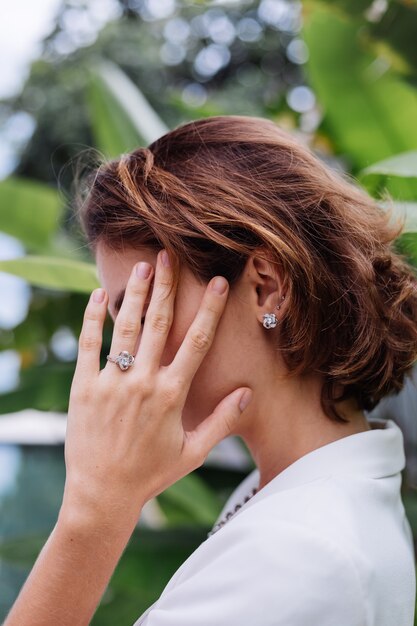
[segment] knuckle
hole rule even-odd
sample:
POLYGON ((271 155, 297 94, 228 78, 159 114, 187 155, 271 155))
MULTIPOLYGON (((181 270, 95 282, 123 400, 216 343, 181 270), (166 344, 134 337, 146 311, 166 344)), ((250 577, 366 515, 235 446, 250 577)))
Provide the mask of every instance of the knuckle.
POLYGON ((164 385, 162 392, 164 404, 168 406, 176 406, 180 398, 182 388, 178 381, 172 381, 164 385))
POLYGON ((159 285, 164 288, 167 288, 163 290, 166 291, 168 291, 169 287, 170 288, 172 280, 171 279, 171 275, 167 275, 163 274, 159 277, 159 285))
POLYGON ((210 337, 203 330, 199 329, 191 333, 190 340, 193 348, 198 351, 203 351, 207 350, 210 344, 210 337))
POLYGON ((135 377, 127 376, 125 381, 124 384, 124 389, 127 397, 131 398, 135 396, 139 393, 139 399, 142 399, 142 388, 134 378, 135 377))
POLYGON ((223 305, 212 291, 205 291, 203 299, 203 309, 211 312, 218 313, 223 307, 223 305))
POLYGON ((132 320, 123 319, 125 320, 121 320, 117 326, 116 332, 124 339, 129 339, 136 335, 138 331, 138 324, 132 320))
POLYGON ((169 316, 161 313, 155 313, 151 315, 150 321, 152 330, 153 330, 161 334, 166 334, 169 329, 171 324, 171 320, 169 316))
POLYGON ((137 283, 136 278, 135 278, 134 282, 129 285, 129 295, 133 297, 134 298, 142 298, 142 297, 147 295, 148 289, 148 285, 143 283, 142 281, 138 282, 137 283))
POLYGON ((91 308, 87 307, 84 314, 84 323, 94 322, 93 323, 99 322, 101 318, 99 314, 91 308))
POLYGON ((218 301, 214 302, 209 300, 206 305, 206 307, 207 311, 218 316, 221 311, 222 307, 220 306, 218 301))
POLYGON ((99 337, 89 334, 81 333, 79 340, 79 346, 80 350, 85 351, 97 350, 101 345, 101 341, 99 337))
POLYGON ((101 385, 100 392, 100 397, 104 404, 107 405, 111 402, 113 396, 114 390, 113 386, 109 383, 101 385))
POLYGON ((152 395, 154 390, 154 386, 152 381, 150 377, 142 375, 140 379, 135 381, 135 383, 132 379, 132 384, 134 384, 135 388, 140 394, 141 398, 144 399, 148 398, 152 395))
POLYGON ((195 440, 193 440, 192 450, 192 454, 196 467, 199 466, 203 465, 208 455, 208 453, 201 443, 200 443, 195 440))
POLYGON ((180 374, 176 374, 173 378, 171 378, 167 384, 167 386, 171 386, 175 389, 176 389, 178 393, 182 392, 187 383, 186 377, 180 374))
POLYGON ((75 403, 80 405, 84 405, 88 402, 90 395, 90 391, 88 387, 84 385, 79 384, 73 386, 71 390, 71 398, 75 403))

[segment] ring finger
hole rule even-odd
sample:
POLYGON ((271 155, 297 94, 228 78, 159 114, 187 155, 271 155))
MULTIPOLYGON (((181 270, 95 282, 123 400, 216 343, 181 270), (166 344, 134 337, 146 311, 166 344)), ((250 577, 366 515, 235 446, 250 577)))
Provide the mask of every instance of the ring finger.
POLYGON ((151 300, 147 312, 146 319, 138 351, 138 357, 141 362, 141 371, 152 374, 159 370, 161 358, 164 351, 166 342, 173 320, 175 291, 172 276, 172 270, 168 252, 164 249, 158 252, 156 268, 155 282, 151 300))
POLYGON ((111 359, 116 359, 121 352, 125 351, 134 356, 136 349, 141 326, 141 319, 146 297, 148 293, 153 269, 152 264, 140 262, 134 266, 127 284, 123 301, 115 322, 110 352, 111 359), (145 270, 150 268, 150 273, 146 276, 145 270))

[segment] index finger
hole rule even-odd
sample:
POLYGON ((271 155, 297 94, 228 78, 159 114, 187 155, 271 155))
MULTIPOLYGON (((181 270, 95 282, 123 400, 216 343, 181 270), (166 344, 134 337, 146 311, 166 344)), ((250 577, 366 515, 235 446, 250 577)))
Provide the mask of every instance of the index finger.
POLYGON ((93 374, 98 374, 100 370, 100 354, 102 343, 102 337, 104 321, 106 316, 108 295, 104 289, 98 288, 92 292, 84 314, 83 323, 79 339, 79 347, 77 361, 74 375, 74 379, 89 377, 93 374))
POLYGON ((176 355, 171 363, 168 367, 170 374, 182 380, 185 384, 184 392, 188 393, 188 389, 194 376, 212 344, 218 323, 225 306, 229 285, 227 281, 224 277, 218 276, 211 280, 203 297, 202 303, 193 322, 190 327, 176 355))

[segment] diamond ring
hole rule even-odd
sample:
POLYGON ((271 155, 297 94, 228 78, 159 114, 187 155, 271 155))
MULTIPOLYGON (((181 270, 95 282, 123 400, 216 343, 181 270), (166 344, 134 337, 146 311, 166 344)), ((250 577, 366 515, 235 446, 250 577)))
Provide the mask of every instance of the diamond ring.
POLYGON ((106 356, 107 360, 113 363, 116 363, 122 371, 126 370, 134 364, 135 357, 126 351, 121 351, 117 357, 112 357, 109 355, 106 356))

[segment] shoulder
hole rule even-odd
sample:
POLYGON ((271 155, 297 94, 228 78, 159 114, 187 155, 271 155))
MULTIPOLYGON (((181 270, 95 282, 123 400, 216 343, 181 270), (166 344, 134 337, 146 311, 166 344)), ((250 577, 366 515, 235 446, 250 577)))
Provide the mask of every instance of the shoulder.
POLYGON ((322 626, 357 626, 365 624, 365 605, 359 579, 353 563, 337 544, 303 524, 283 521, 265 521, 257 528, 248 520, 240 519, 226 525, 201 545, 183 565, 173 585, 166 588, 145 622, 146 626, 189 626, 193 625, 242 626, 260 623, 264 626, 300 626, 309 623, 318 623, 322 626))

